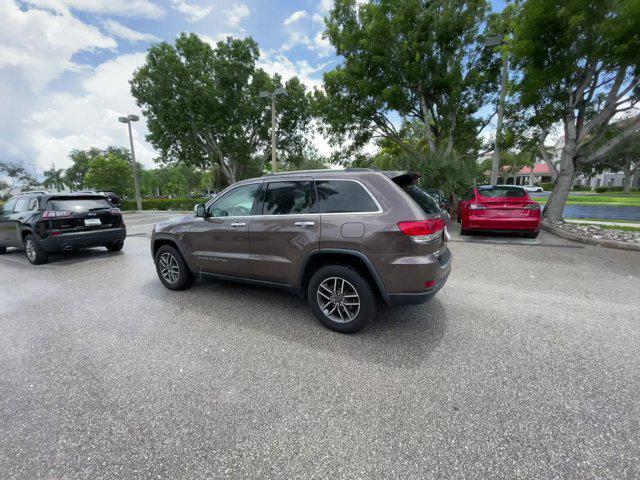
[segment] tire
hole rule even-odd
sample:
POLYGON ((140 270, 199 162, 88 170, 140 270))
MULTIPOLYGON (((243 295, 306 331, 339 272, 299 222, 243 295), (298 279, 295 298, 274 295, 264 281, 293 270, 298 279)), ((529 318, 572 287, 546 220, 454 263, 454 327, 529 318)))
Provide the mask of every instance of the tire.
POLYGON ((6 254, 6 247, 4 247, 0 246, 0 255, 6 254))
POLYGON ((462 226, 461 225, 460 231, 460 235, 462 236, 466 236, 470 234, 470 231, 466 229, 462 226))
POLYGON ((25 243, 25 253, 29 261, 34 265, 39 265, 47 263, 48 259, 48 255, 41 247, 35 235, 31 234, 26 236, 24 243, 25 243))
POLYGON ((539 231, 534 231, 536 232, 527 232, 525 233, 525 237, 530 238, 537 238, 539 234, 539 231))
POLYGON ((161 282, 166 288, 176 291, 187 289, 193 284, 195 278, 179 251, 171 245, 163 245, 157 251, 155 257, 156 271, 161 282))
POLYGON ((368 280, 353 268, 343 265, 329 265, 319 269, 312 277, 307 288, 307 297, 311 310, 324 326, 339 333, 355 333, 370 324, 376 313, 376 299, 368 280), (334 291, 337 299, 345 303, 353 303, 358 302, 358 306, 340 304, 336 307, 331 301, 330 295, 334 295, 334 291), (328 315, 325 312, 333 307, 333 312, 328 315), (349 297, 343 296, 346 291, 349 297), (355 302, 353 295, 357 295, 355 302), (318 291, 324 292, 322 296, 318 291))
POLYGON ((460 223, 462 222, 461 215, 461 210, 459 209, 457 213, 457 222, 460 223))
POLYGON ((119 242, 121 243, 115 243, 107 245, 106 246, 107 250, 110 252, 116 252, 121 251, 124 245, 124 242, 119 242))

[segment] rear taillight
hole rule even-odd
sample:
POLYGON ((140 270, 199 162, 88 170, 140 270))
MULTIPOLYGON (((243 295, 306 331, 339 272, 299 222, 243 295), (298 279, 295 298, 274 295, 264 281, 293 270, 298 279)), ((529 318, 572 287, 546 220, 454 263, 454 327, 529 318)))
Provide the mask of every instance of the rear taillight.
POLYGON ((470 210, 483 210, 487 208, 487 207, 481 204, 475 204, 473 203, 469 205, 470 210))
POLYGON ((399 230, 413 241, 417 243, 426 243, 439 238, 443 235, 440 233, 445 227, 445 222, 439 218, 437 219, 433 219, 417 221, 409 221, 399 222, 398 225, 399 230))
POLYGON ((44 211, 42 215, 42 218, 62 218, 69 217, 74 213, 71 211, 44 211))
POLYGON ((524 208, 524 209, 531 210, 538 210, 540 209, 540 205, 538 203, 534 203, 532 204, 527 204, 524 208))

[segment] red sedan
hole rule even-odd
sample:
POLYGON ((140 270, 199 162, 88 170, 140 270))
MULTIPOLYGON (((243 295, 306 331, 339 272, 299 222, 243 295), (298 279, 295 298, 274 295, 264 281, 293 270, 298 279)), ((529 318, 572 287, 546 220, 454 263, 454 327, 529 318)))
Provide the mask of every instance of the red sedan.
POLYGON ((532 239, 539 235, 541 215, 539 203, 530 199, 527 193, 523 188, 516 186, 496 185, 498 186, 482 186, 471 188, 459 203, 458 220, 462 222, 461 233, 463 236, 471 231, 482 231, 521 232, 532 239))

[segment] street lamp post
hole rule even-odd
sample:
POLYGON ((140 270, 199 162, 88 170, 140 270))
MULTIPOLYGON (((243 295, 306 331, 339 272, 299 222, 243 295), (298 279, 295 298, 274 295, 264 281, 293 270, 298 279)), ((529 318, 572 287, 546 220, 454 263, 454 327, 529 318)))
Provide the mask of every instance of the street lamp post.
POLYGON ((275 173, 277 169, 276 139, 276 99, 277 95, 287 95, 286 88, 280 87, 271 92, 267 91, 261 91, 259 95, 262 98, 267 98, 271 99, 271 138, 272 168, 272 172, 275 173))
MULTIPOLYGON (((502 133, 505 101, 508 81, 508 55, 503 50, 502 55, 502 63, 501 86, 499 97, 498 111, 498 115, 496 127, 496 133, 494 149, 492 159, 491 177, 490 182, 493 187, 497 184, 502 140, 502 133)), ((501 46, 504 40, 502 36, 493 36, 485 39, 484 44, 485 48, 495 48, 501 46)))
POLYGON ((132 165, 134 178, 134 185, 136 200, 137 210, 142 210, 142 202, 141 198, 137 167, 135 156, 134 146, 133 142, 132 133, 131 122, 135 122, 139 120, 139 116, 130 114, 125 117, 119 117, 118 119, 121 123, 125 123, 128 125, 128 129, 130 141, 130 145, 132 161, 132 165))

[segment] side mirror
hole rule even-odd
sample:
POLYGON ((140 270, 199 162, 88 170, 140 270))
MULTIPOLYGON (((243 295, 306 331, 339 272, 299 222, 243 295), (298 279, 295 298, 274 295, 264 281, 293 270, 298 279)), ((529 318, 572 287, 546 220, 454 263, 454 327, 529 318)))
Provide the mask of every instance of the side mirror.
POLYGON ((204 204, 196 204, 194 207, 194 215, 197 217, 205 217, 205 215, 206 209, 204 204))

